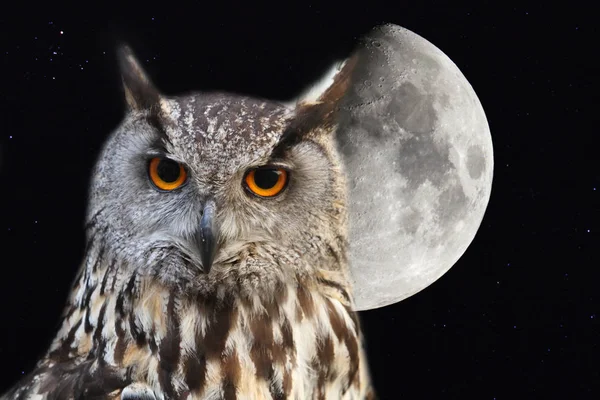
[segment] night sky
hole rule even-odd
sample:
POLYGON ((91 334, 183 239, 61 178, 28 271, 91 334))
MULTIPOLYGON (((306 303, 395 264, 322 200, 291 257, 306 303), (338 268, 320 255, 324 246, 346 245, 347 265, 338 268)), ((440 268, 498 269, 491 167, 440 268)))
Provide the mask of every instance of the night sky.
POLYGON ((152 5, 79 9, 29 5, 0 15, 1 71, 0 180, 2 184, 0 310, 0 393, 33 367, 56 333, 58 320, 84 250, 83 223, 90 172, 103 142, 124 116, 124 102, 114 53, 118 41, 129 43, 156 85, 168 96, 196 90, 222 90, 275 99, 289 99, 319 76, 331 62, 347 55, 358 37, 379 23, 391 22, 412 30, 437 46, 456 63, 476 91, 486 113, 494 142, 495 166, 491 200, 477 236, 460 261, 435 284, 399 304, 362 313, 373 380, 381 399, 600 399, 600 275, 598 271, 600 172, 597 147, 599 94, 591 89, 597 78, 598 28, 591 11, 574 0, 560 7, 512 1, 494 2, 478 1, 463 5, 448 1, 397 2, 392 8, 370 1, 352 7, 349 2, 327 7, 305 2, 295 6, 282 1, 273 6, 236 6, 222 1, 220 6, 173 6, 175 2, 152 5))

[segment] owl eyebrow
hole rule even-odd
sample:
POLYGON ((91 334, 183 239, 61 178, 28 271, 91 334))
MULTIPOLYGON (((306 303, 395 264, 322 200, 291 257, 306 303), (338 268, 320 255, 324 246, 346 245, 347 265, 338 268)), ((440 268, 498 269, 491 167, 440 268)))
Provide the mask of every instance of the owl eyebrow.
POLYGON ((285 151, 300 141, 302 135, 301 135, 296 131, 290 129, 286 129, 282 135, 279 141, 272 151, 269 156, 269 160, 282 159, 285 151))
POLYGON ((149 152, 153 154, 165 157, 169 155, 169 153, 166 148, 165 143, 162 137, 161 138, 157 138, 153 140, 149 147, 149 152))
POLYGON ((317 105, 308 106, 300 108, 299 112, 295 119, 291 121, 284 131, 277 144, 271 153, 269 159, 282 158, 286 150, 303 140, 309 132, 323 122, 324 108, 317 105))
POLYGON ((150 126, 156 130, 157 136, 149 146, 149 150, 154 153, 159 153, 158 155, 164 156, 168 156, 169 152, 166 150, 167 145, 172 145, 172 143, 166 132, 165 128, 161 120, 159 115, 155 112, 151 112, 143 117, 150 126))
POLYGON ((149 125, 155 129, 158 133, 160 139, 164 142, 171 144, 171 142, 166 132, 164 125, 161 120, 159 115, 155 112, 151 112, 145 117, 149 125))
POLYGON ((166 158, 180 163, 184 162, 179 159, 171 154, 166 148, 163 138, 155 138, 149 146, 145 154, 146 157, 155 157, 166 158))

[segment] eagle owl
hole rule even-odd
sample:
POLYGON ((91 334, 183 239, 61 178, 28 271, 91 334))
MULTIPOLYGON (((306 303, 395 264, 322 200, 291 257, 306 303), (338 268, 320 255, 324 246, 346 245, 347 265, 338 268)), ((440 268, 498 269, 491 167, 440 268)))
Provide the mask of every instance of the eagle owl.
POLYGON ((320 83, 293 105, 224 93, 198 93, 170 98, 159 93, 148 79, 127 46, 118 51, 128 113, 106 143, 93 172, 86 223, 87 247, 56 337, 33 371, 1 398, 12 399, 374 399, 358 318, 353 307, 347 256, 347 198, 344 172, 335 144, 335 111, 349 84, 355 57, 329 72, 320 83))

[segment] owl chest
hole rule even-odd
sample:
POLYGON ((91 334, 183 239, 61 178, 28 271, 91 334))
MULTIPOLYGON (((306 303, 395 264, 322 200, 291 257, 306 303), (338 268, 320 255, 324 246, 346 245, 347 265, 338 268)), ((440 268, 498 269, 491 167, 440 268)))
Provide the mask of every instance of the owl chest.
POLYGON ((310 296, 305 293, 282 304, 243 304, 234 301, 230 307, 213 310, 190 308, 178 317, 164 319, 163 335, 149 361, 137 362, 138 379, 146 382, 167 398, 210 399, 358 399, 361 391, 361 349, 357 323, 353 315, 337 300, 310 296))
POLYGON ((90 307, 90 325, 98 324, 89 332, 83 322, 85 313, 78 311, 66 320, 65 335, 56 339, 56 352, 70 349, 64 358, 89 362, 95 359, 93 368, 80 370, 82 374, 100 375, 121 371, 118 375, 127 377, 123 386, 139 383, 150 389, 161 399, 360 399, 368 383, 357 317, 344 302, 334 296, 327 296, 314 289, 291 289, 279 297, 246 299, 232 298, 219 304, 211 298, 204 299, 179 297, 177 293, 159 287, 149 290, 139 297, 119 303, 118 296, 105 297, 96 315, 96 307, 90 307), (108 313, 112 308, 120 312, 108 313))

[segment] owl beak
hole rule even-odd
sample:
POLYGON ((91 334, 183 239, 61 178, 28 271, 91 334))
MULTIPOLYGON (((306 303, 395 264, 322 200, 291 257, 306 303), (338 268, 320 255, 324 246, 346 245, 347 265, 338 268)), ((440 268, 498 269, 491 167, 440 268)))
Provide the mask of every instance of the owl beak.
POLYGON ((209 201, 205 205, 200 223, 200 227, 196 236, 200 254, 203 270, 205 274, 209 274, 213 262, 216 250, 217 239, 216 235, 217 231, 215 223, 215 205, 213 201, 209 201))

